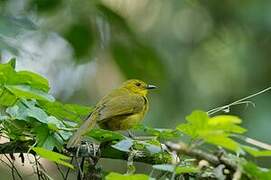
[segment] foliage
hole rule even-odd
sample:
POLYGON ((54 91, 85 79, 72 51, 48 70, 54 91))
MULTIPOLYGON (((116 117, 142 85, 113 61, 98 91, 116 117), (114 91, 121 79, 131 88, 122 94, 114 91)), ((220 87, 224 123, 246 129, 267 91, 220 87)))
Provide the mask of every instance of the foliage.
MULTIPOLYGON (((247 130, 241 126, 241 118, 230 115, 218 115, 211 118, 206 112, 197 110, 185 118, 187 122, 179 125, 174 129, 157 129, 140 125, 134 128, 135 131, 139 131, 147 135, 148 139, 144 139, 127 137, 117 132, 113 132, 101 129, 93 129, 87 134, 87 138, 94 139, 97 144, 110 146, 109 153, 120 152, 128 154, 127 161, 128 172, 124 175, 112 172, 105 176, 106 179, 148 179, 153 177, 153 175, 134 174, 135 169, 133 162, 142 157, 148 157, 154 160, 151 162, 153 170, 163 173, 170 177, 186 175, 197 176, 207 175, 208 177, 217 173, 217 167, 212 164, 208 165, 209 170, 205 170, 198 164, 197 159, 191 159, 188 154, 182 157, 168 149, 164 142, 173 141, 187 141, 188 150, 196 148, 203 149, 212 145, 208 151, 214 152, 222 148, 225 149, 228 158, 242 168, 242 173, 251 178, 256 179, 261 179, 270 177, 270 171, 259 167, 246 159, 246 152, 255 157, 266 157, 271 155, 270 150, 260 150, 255 147, 242 144, 235 139, 239 135, 243 135, 247 130)), ((16 71, 15 68, 16 61, 13 59, 5 64, 0 64, 0 104, 1 109, 0 120, 2 126, 1 133, 7 136, 10 141, 27 141, 32 140, 33 144, 29 148, 29 152, 32 150, 42 157, 61 165, 73 168, 73 165, 67 162, 70 158, 60 153, 65 153, 65 144, 72 134, 72 132, 77 126, 81 124, 82 119, 88 116, 92 112, 90 107, 73 104, 65 104, 55 100, 55 98, 49 94, 49 89, 48 81, 41 76, 32 72, 24 71, 16 71)))

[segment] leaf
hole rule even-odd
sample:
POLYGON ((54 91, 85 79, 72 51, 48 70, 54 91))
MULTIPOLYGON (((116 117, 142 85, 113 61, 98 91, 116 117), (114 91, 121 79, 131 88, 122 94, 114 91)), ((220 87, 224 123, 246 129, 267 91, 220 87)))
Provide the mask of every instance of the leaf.
POLYGON ((187 116, 186 121, 187 119, 187 123, 177 126, 177 130, 178 130, 188 135, 193 139, 200 139, 212 144, 226 148, 230 150, 237 151, 241 151, 241 147, 240 147, 239 143, 229 137, 233 134, 241 134, 243 133, 247 130, 237 125, 241 123, 241 121, 238 117, 234 116, 226 115, 214 116, 216 117, 209 118, 207 113, 202 111, 193 111, 191 115, 187 116))
POLYGON ((250 176, 250 179, 261 180, 267 180, 271 179, 271 172, 270 170, 259 167, 253 163, 251 162, 245 162, 243 165, 243 169, 246 174, 247 174, 249 178, 250 176))
POLYGON ((112 172, 108 174, 105 178, 107 180, 148 180, 153 179, 148 176, 144 174, 140 174, 124 175, 118 173, 112 172))
POLYGON ((242 148, 247 152, 253 156, 256 157, 270 157, 271 155, 271 150, 259 150, 255 148, 248 146, 242 145, 242 148))
POLYGON ((10 63, 10 65, 14 70, 16 66, 16 59, 15 58, 11 58, 8 62, 9 65, 10 63))
POLYGON ((13 106, 11 107, 9 107, 6 109, 6 113, 10 115, 12 118, 20 120, 24 120, 27 121, 28 114, 27 109, 27 107, 23 104, 20 102, 17 103, 13 106))
POLYGON ((48 124, 48 128, 50 125, 54 125, 52 126, 56 127, 51 129, 57 131, 59 129, 65 128, 65 125, 59 120, 53 116, 49 116, 49 118, 48 116, 46 120, 48 124))
POLYGON ((20 98, 33 99, 42 100, 51 101, 51 102, 55 100, 54 97, 40 90, 34 89, 29 86, 25 85, 5 85, 5 89, 6 88, 12 93, 16 96, 20 98))
POLYGON ((81 118, 89 115, 92 109, 91 107, 78 105, 74 104, 63 104, 59 102, 55 101, 56 102, 43 101, 39 101, 39 106, 42 108, 49 114, 56 117, 57 118, 63 120, 68 120, 76 122, 81 122, 82 120, 81 118))
POLYGON ((12 82, 9 83, 14 84, 20 84, 27 85, 32 86, 30 87, 46 92, 50 91, 49 90, 49 85, 48 80, 41 76, 35 73, 28 71, 18 71, 16 77, 12 78, 12 82))
POLYGON ((49 150, 53 150, 55 146, 56 147, 57 146, 57 142, 53 135, 49 133, 48 135, 41 146, 41 147, 49 150))
POLYGON ((70 160, 70 157, 66 156, 62 154, 58 153, 42 148, 38 147, 34 147, 33 150, 40 156, 46 159, 57 163, 58 164, 60 164, 70 168, 74 169, 73 165, 65 161, 66 160, 70 160))
POLYGON ((176 174, 191 173, 195 173, 199 172, 199 169, 195 167, 189 166, 181 166, 183 167, 179 166, 178 166, 175 171, 176 173, 176 174))
POLYGON ((241 150, 239 143, 238 143, 232 139, 226 136, 228 135, 225 134, 210 134, 206 136, 205 135, 204 140, 212 144, 214 144, 228 149, 236 152, 240 152, 241 150))
POLYGON ((215 129, 219 129, 224 131, 229 132, 241 134, 245 132, 247 130, 241 127, 236 125, 241 123, 241 119, 237 118, 239 117, 228 115, 220 115, 218 116, 213 117, 208 120, 208 125, 215 129))
POLYGON ((207 113, 203 111, 195 110, 197 111, 193 111, 192 114, 187 116, 186 119, 187 121, 193 125, 193 126, 198 127, 201 129, 204 129, 207 125, 207 123, 209 119, 209 117, 207 113))
POLYGON ((126 152, 129 152, 132 145, 133 145, 133 141, 130 139, 127 139, 123 140, 114 145, 112 145, 112 147, 118 150, 126 152))
POLYGON ((0 89, 1 93, 0 91, 0 105, 5 106, 13 106, 11 105, 15 104, 16 100, 17 100, 16 95, 15 97, 12 93, 5 89, 0 89))
POLYGON ((48 123, 48 117, 46 113, 41 109, 37 107, 33 104, 30 102, 23 99, 22 100, 17 102, 14 106, 10 107, 7 108, 6 111, 11 117, 15 119, 28 121, 27 117, 28 118, 33 118, 37 120, 42 123, 48 123))
POLYGON ((199 172, 199 169, 195 167, 187 165, 188 166, 179 166, 175 167, 174 165, 168 164, 161 164, 157 165, 153 165, 152 167, 155 169, 163 171, 167 171, 173 173, 175 171, 176 174, 191 173, 195 173, 199 172))
MULTIPOLYGON (((43 143, 44 144, 49 135, 49 130, 46 125, 39 125, 41 126, 35 126, 33 129, 33 131, 32 134, 33 132, 36 136, 37 146, 39 147, 43 147, 43 143)), ((49 149, 51 148, 46 148, 48 149, 49 149)), ((45 148, 47 147, 44 147, 45 148)))
POLYGON ((124 140, 125 138, 124 136, 119 133, 106 130, 102 129, 93 129, 88 133, 86 134, 90 137, 91 137, 100 142, 117 141, 124 140))
POLYGON ((161 129, 149 127, 145 126, 141 124, 134 127, 135 130, 141 130, 149 134, 157 137, 158 138, 165 140, 173 139, 177 138, 181 136, 179 132, 180 131, 168 129, 161 129))
POLYGON ((32 72, 26 71, 22 71, 16 72, 14 68, 14 67, 16 63, 15 59, 11 59, 10 62, 9 62, 5 64, 0 64, 0 86, 3 85, 27 85, 32 88, 38 90, 45 91, 43 92, 48 92, 49 88, 49 85, 48 80, 37 74, 32 72))

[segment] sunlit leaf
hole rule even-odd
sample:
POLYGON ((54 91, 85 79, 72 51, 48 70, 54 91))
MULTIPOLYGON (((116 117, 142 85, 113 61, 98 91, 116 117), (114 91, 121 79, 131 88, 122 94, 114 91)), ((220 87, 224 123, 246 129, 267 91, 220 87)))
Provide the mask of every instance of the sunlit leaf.
POLYGON ((255 148, 248 146, 242 145, 242 149, 243 149, 250 154, 255 157, 270 157, 271 155, 271 150, 259 150, 255 148))
POLYGON ((29 86, 25 85, 5 85, 5 89, 6 88, 12 93, 16 96, 21 98, 32 99, 32 98, 35 99, 39 100, 54 101, 54 97, 40 90, 34 89, 29 86))
POLYGON ((233 151, 239 152, 241 150, 240 146, 237 142, 232 139, 226 136, 228 135, 225 134, 209 134, 209 135, 204 137, 204 139, 205 141, 210 143, 213 144, 226 148, 233 151))
POLYGON ((270 170, 258 167, 257 165, 251 162, 245 162, 243 165, 243 169, 246 174, 252 179, 259 180, 267 180, 271 179, 271 172, 270 170))
POLYGON ((0 94, 1 92, 0 97, 0 105, 5 106, 11 106, 16 102, 17 98, 16 96, 15 96, 9 91, 5 89, 0 89, 0 94))
POLYGON ((179 166, 175 167, 174 165, 168 164, 161 164, 157 165, 153 165, 152 167, 155 169, 163 171, 167 171, 172 173, 175 172, 176 174, 191 173, 195 173, 199 172, 199 169, 195 167, 187 165, 188 166, 179 166))
POLYGON ((107 180, 149 180, 152 179, 148 176, 143 174, 137 174, 127 175, 129 174, 125 175, 120 174, 118 173, 112 172, 108 174, 105 178, 107 180))
POLYGON ((34 147, 33 150, 40 156, 46 159, 54 162, 68 167, 73 169, 75 167, 69 163, 64 160, 70 160, 70 157, 66 156, 62 154, 57 153, 43 148, 38 147, 34 147))
POLYGON ((241 151, 241 149, 240 144, 231 138, 230 135, 235 133, 240 134, 244 133, 247 130, 236 124, 241 124, 241 120, 238 117, 226 115, 217 116, 210 118, 209 117, 207 113, 202 111, 194 111, 191 115, 187 116, 187 123, 181 124, 176 129, 190 136, 191 138, 196 139, 200 139, 212 144, 226 148, 230 150, 237 151, 241 151))

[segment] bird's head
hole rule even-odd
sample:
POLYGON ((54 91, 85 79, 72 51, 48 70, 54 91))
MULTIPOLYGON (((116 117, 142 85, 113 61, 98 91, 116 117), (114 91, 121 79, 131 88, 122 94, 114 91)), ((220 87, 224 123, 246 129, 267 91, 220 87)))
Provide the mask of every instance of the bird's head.
POLYGON ((156 89, 157 87, 153 85, 150 85, 140 80, 132 79, 133 80, 129 80, 123 83, 122 87, 123 87, 134 93, 139 94, 143 96, 146 96, 148 92, 148 90, 152 89, 156 89))

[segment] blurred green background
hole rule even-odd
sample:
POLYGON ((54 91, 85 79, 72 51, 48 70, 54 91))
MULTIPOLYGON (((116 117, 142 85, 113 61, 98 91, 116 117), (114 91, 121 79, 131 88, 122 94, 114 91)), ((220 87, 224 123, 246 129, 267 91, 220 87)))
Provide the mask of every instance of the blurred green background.
MULTIPOLYGON (((137 78, 159 86, 159 90, 151 93, 150 97, 151 107, 144 123, 157 128, 171 128, 184 121, 184 117, 193 110, 197 109, 208 110, 231 102, 270 86, 271 68, 271 1, 265 0, 228 1, 203 0, 101 0, 0 0, 0 62, 5 62, 11 57, 17 57, 17 69, 25 69, 37 72, 48 78, 51 86, 51 93, 61 101, 93 105, 104 95, 123 81, 130 78, 137 78)), ((271 113, 271 94, 267 93, 253 99, 256 107, 242 105, 232 108, 230 113, 238 115, 243 119, 244 125, 248 130, 247 136, 270 143, 271 113)))

